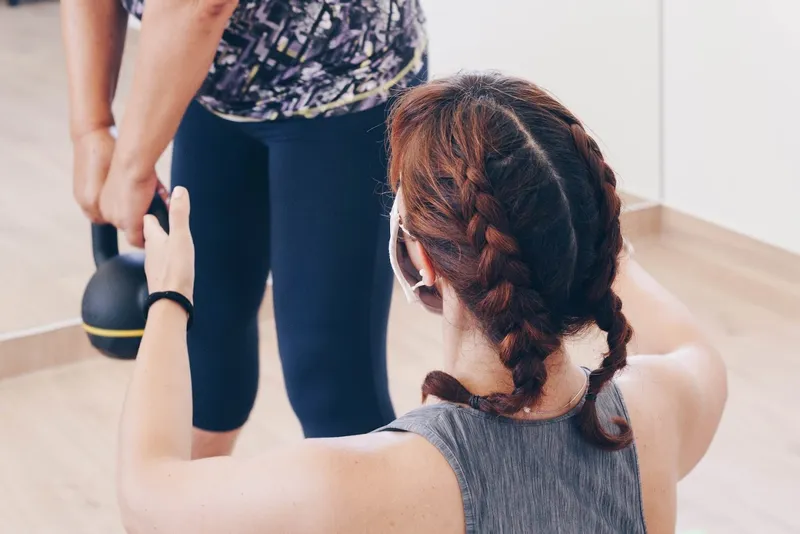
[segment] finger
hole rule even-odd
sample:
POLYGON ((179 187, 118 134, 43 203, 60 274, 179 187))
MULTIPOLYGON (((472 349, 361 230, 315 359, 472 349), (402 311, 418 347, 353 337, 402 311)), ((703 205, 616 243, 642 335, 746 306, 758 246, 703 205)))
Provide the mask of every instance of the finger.
POLYGON ((103 218, 99 209, 95 206, 90 207, 81 207, 82 211, 87 218, 93 223, 98 224, 102 224, 106 222, 103 218))
POLYGON ((189 223, 190 203, 188 191, 183 186, 178 186, 173 190, 170 201, 169 208, 169 221, 171 233, 185 234, 189 234, 189 223))
POLYGON ((170 200, 169 198, 170 194, 168 190, 161 181, 154 172, 156 184, 156 193, 161 199, 168 208, 170 200))
POLYGON ((159 241, 166 239, 167 235, 155 216, 149 214, 144 216, 143 221, 143 235, 145 243, 149 243, 159 241))
POLYGON ((93 196, 82 191, 75 191, 73 195, 83 213, 91 222, 96 223, 104 222, 99 206, 99 200, 96 195, 93 196))
POLYGON ((98 210, 100 219, 107 223, 112 225, 119 229, 122 229, 121 222, 118 218, 113 216, 114 214, 108 209, 106 204, 102 200, 102 196, 100 201, 97 205, 98 210))
POLYGON ((137 224, 131 224, 126 226, 123 231, 124 231, 127 241, 132 245, 138 248, 143 248, 144 246, 143 223, 140 219, 137 224))

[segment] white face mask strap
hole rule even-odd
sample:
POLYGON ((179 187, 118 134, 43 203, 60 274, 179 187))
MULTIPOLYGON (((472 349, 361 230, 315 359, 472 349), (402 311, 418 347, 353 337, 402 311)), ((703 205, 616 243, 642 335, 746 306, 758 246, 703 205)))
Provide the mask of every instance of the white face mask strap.
POLYGON ((390 263, 395 276, 409 303, 414 303, 419 301, 419 297, 416 291, 423 283, 421 282, 412 287, 405 278, 402 272, 397 255, 398 240, 400 230, 398 200, 401 191, 398 188, 391 211, 390 218, 390 232, 389 249, 390 263))
POLYGON ((425 283, 423 280, 421 280, 410 289, 415 290, 416 290, 427 285, 425 283))

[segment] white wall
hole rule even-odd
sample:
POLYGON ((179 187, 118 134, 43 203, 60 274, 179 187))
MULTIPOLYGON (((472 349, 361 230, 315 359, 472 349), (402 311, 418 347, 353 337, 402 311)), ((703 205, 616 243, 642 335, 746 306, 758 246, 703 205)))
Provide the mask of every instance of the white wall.
POLYGON ((800 254, 800 58, 800 0, 664 0, 664 81, 664 204, 800 254))
POLYGON ((655 201, 659 195, 659 13, 657 0, 452 0, 421 0, 429 22, 430 44, 430 68, 433 76, 441 76, 460 70, 494 69, 528 78, 552 92, 585 122, 601 143, 608 159, 618 173, 621 189, 655 201))

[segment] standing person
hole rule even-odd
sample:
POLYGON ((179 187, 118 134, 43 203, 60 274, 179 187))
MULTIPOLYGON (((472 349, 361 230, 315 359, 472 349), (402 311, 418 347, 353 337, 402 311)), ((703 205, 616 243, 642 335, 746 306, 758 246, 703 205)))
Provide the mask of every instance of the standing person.
POLYGON ((385 350, 392 277, 384 246, 389 226, 380 194, 386 188, 385 119, 392 92, 425 80, 426 34, 418 0, 311 1, 301 0, 260 0, 239 4, 234 0, 146 0, 79 0, 62 1, 62 20, 70 87, 71 136, 74 146, 74 196, 92 222, 109 222, 124 232, 130 244, 143 245, 142 220, 156 188, 154 165, 174 136, 171 185, 189 187, 196 210, 190 224, 196 245, 197 279, 193 294, 199 309, 188 342, 192 371, 194 415, 193 456, 228 455, 253 406, 258 384, 258 312, 270 271, 274 282, 274 307, 280 353, 289 398, 307 437, 334 436, 363 433, 394 419, 387 385, 385 350), (131 93, 116 141, 109 131, 115 123, 111 108, 121 61, 128 13, 141 18, 142 25, 131 93))

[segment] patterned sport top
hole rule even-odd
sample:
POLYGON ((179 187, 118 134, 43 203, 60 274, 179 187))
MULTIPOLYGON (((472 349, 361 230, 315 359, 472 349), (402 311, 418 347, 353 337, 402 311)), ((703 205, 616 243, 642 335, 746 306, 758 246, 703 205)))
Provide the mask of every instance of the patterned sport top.
MULTIPOLYGON (((422 68, 422 57, 426 48, 424 16, 417 0, 241 0, 229 21, 208 74, 197 95, 196 99, 210 111, 234 120, 272 120, 297 116, 307 117, 339 115, 368 109, 386 101, 391 89, 404 88, 422 68)), ((145 0, 121 0, 128 12, 141 19, 145 0)))

